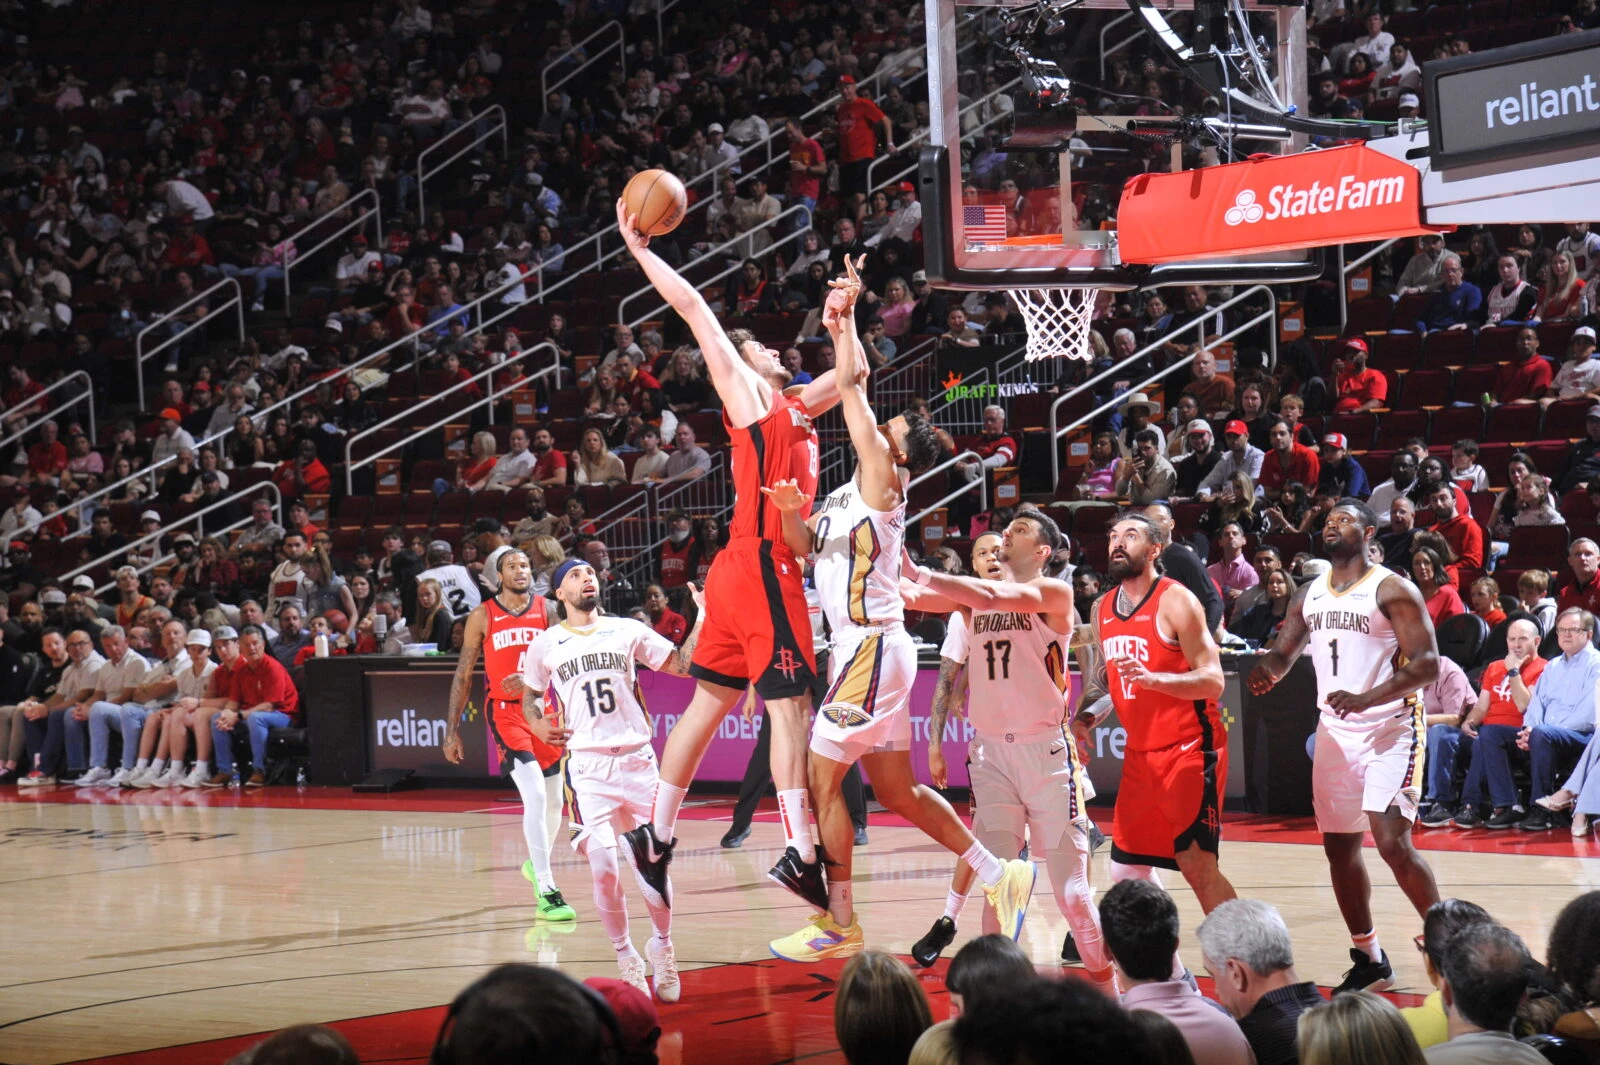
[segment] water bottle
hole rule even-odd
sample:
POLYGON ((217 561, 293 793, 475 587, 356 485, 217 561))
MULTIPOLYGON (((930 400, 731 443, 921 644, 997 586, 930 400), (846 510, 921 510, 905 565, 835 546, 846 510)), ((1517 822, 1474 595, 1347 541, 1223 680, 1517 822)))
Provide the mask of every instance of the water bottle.
POLYGON ((319 632, 314 638, 314 653, 316 658, 327 658, 330 652, 328 635, 319 632))
POLYGON ((380 644, 387 635, 388 625, 386 616, 382 614, 373 614, 373 632, 380 644))
POLYGON ((300 787, 306 786, 307 782, 306 768, 302 765, 297 768, 296 779, 296 785, 300 787))

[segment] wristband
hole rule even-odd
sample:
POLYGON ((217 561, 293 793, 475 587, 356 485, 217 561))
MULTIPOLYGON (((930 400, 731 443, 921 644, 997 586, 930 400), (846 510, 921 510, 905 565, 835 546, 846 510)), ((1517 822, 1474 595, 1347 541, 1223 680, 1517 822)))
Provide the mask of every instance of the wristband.
POLYGON ((913 572, 913 580, 917 585, 925 587, 931 585, 932 570, 926 567, 916 566, 913 572))

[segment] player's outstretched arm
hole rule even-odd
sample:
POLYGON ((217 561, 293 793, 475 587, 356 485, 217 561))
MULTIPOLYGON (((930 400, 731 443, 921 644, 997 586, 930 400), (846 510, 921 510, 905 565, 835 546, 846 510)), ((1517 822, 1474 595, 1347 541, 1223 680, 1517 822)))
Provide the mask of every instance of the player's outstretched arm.
POLYGON ((868 367, 858 337, 854 315, 855 303, 862 288, 856 264, 845 256, 846 278, 829 281, 831 289, 824 305, 823 322, 833 341, 836 352, 836 378, 844 417, 861 469, 862 498, 874 511, 887 511, 897 507, 903 497, 901 481, 886 438, 879 432, 877 419, 869 403, 866 386, 868 367))
POLYGON ((1326 696, 1327 705, 1341 717, 1416 693, 1438 678, 1439 657, 1434 629, 1423 599, 1414 584, 1393 574, 1383 580, 1378 589, 1378 605, 1394 630, 1403 664, 1397 668, 1389 679, 1371 690, 1357 693, 1337 691, 1326 696))
POLYGON ((1293 594, 1284 620, 1268 654, 1261 658, 1248 676, 1246 683, 1252 693, 1258 695, 1266 693, 1288 672, 1305 648, 1309 635, 1303 611, 1303 602, 1310 588, 1309 581, 1300 586, 1293 594))
MULTIPOLYGON (((1026 584, 1004 581, 988 581, 977 578, 947 575, 921 567, 911 567, 909 571, 915 584, 928 589, 934 596, 973 610, 995 611, 1007 609, 1038 613, 1071 615, 1074 611, 1071 585, 1059 580, 1044 578, 1026 584)), ((919 605, 916 609, 931 610, 938 609, 919 605)))
POLYGON ((1125 658, 1115 660, 1120 681, 1136 691, 1141 689, 1186 699, 1214 699, 1222 694, 1225 684, 1218 648, 1206 626, 1204 610, 1197 597, 1181 586, 1170 589, 1161 597, 1157 623, 1176 635, 1189 667, 1185 673, 1149 673, 1137 659, 1125 658))
POLYGON ((686 584, 696 607, 696 619, 684 641, 667 659, 663 664, 662 671, 687 677, 698 642, 705 617, 705 601, 703 591, 692 582, 686 584))
POLYGON ((808 557, 813 551, 813 532, 800 512, 812 497, 800 491, 796 480, 780 480, 773 487, 761 486, 761 491, 772 499, 774 505, 781 513, 784 542, 799 560, 808 557))
POLYGON ((452 681, 447 712, 446 733, 441 748, 443 757, 452 764, 459 764, 464 756, 464 748, 458 733, 459 723, 464 711, 473 673, 479 659, 487 628, 487 612, 481 605, 469 614, 464 631, 462 648, 452 681))

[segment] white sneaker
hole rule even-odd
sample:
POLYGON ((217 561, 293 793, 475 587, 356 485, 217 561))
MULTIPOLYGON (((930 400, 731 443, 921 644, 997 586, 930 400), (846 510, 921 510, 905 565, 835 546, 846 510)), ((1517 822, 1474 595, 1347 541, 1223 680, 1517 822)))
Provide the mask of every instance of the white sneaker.
POLYGON ((618 963, 622 979, 648 997, 651 993, 646 977, 646 970, 645 961, 636 951, 628 955, 620 957, 618 963))
POLYGON ((34 771, 19 779, 17 783, 19 788, 47 786, 55 785, 57 781, 55 777, 38 771, 34 771))
POLYGON ((119 769, 116 773, 109 777, 105 782, 105 786, 115 788, 134 786, 131 783, 136 771, 125 769, 119 769))
POLYGON ((157 788, 175 788, 180 786, 185 778, 185 772, 181 763, 172 766, 162 775, 153 777, 152 785, 157 788))
POLYGON ((203 788, 210 774, 196 767, 179 781, 178 786, 189 789, 203 788))
POLYGON ((143 769, 136 769, 130 772, 123 786, 132 788, 147 789, 156 787, 157 775, 147 766, 143 769))
POLYGON ((652 981, 656 995, 662 1002, 671 1003, 678 1001, 681 993, 681 984, 675 961, 674 949, 670 941, 663 943, 653 935, 646 943, 646 954, 649 960, 653 975, 652 981))
POLYGON ((250 310, 254 313, 260 313, 264 311, 264 300, 254 300, 251 305, 250 310))
POLYGON ((72 782, 75 786, 82 787, 101 786, 107 784, 112 778, 112 774, 106 767, 95 767, 72 782))

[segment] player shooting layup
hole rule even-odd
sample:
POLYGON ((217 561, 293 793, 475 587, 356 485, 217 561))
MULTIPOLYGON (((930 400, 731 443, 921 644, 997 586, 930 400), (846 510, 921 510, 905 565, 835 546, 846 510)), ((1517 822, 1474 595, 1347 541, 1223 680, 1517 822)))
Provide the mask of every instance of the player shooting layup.
MULTIPOLYGON (((1075 744, 1066 730, 1064 701, 1068 683, 1067 644, 1076 621, 1071 584, 1045 575, 1046 566, 1067 544, 1053 520, 1033 508, 1023 508, 1003 532, 1000 551, 1001 580, 989 581, 917 571, 917 582, 958 607, 966 630, 971 698, 967 712, 976 734, 969 748, 969 775, 974 803, 973 826, 979 840, 998 853, 1017 854, 1028 839, 1033 854, 1043 854, 1058 906, 1069 923, 1092 981, 1107 989, 1115 988, 1111 964, 1105 949, 1089 879, 1091 848, 1075 744)), ((918 609, 939 609, 920 593, 913 600, 918 609)))
POLYGON ((815 549, 815 583, 833 634, 832 683, 815 720, 810 745, 810 781, 828 867, 826 882, 807 882, 805 899, 820 911, 800 931, 770 943, 772 954, 790 961, 809 961, 849 956, 861 952, 865 939, 854 914, 851 878, 854 830, 840 787, 850 767, 859 759, 871 780, 878 800, 964 860, 979 875, 1006 935, 1019 936, 1036 873, 1030 862, 1001 860, 976 839, 938 792, 916 783, 910 760, 911 728, 909 700, 916 673, 916 645, 905 629, 900 577, 908 472, 929 468, 940 455, 939 439, 931 424, 918 416, 898 416, 880 428, 867 401, 865 357, 859 345, 852 308, 861 283, 847 260, 848 281, 833 281, 823 319, 834 341, 844 417, 859 460, 853 478, 828 496, 807 525, 799 512, 808 499, 789 481, 769 491, 784 513, 785 535, 796 555, 815 549))
POLYGON ((793 398, 782 393, 792 376, 781 364, 778 352, 763 346, 744 330, 724 333, 701 294, 654 253, 618 199, 618 225, 629 248, 658 292, 692 329, 723 407, 723 421, 731 436, 735 502, 727 547, 718 554, 706 579, 707 620, 690 673, 697 681, 695 694, 666 741, 652 818, 625 836, 645 880, 663 898, 678 814, 688 787, 722 720, 753 681, 772 717, 771 767, 788 848, 768 876, 799 894, 802 882, 820 879, 810 822, 805 747, 815 663, 800 564, 782 537, 782 517, 760 488, 793 479, 806 497, 814 496, 818 477, 818 442, 810 420, 839 402, 834 371, 823 373, 793 398))
MULTIPOLYGON (((1124 513, 1113 522, 1108 537, 1108 574, 1119 584, 1098 599, 1092 621, 1093 632, 1080 707, 1088 707, 1108 693, 1127 735, 1121 785, 1114 810, 1112 879, 1148 879, 1159 883, 1154 867, 1180 870, 1206 913, 1236 894, 1218 866, 1222 803, 1227 767, 1227 744, 1216 701, 1225 687, 1219 652, 1209 633, 1200 601, 1176 580, 1157 574, 1156 563, 1167 542, 1163 528, 1143 513, 1124 513)), ((1100 719, 1080 709, 1074 728, 1092 729, 1100 719)))
POLYGON ((1339 908, 1351 933, 1353 965, 1336 991, 1386 988, 1392 984, 1392 967, 1380 946, 1370 909, 1371 887, 1361 853, 1365 831, 1371 830, 1378 850, 1420 916, 1440 897, 1432 871, 1410 842, 1424 781, 1425 713, 1422 689, 1438 677, 1439 662, 1434 630, 1422 597, 1412 582, 1367 559, 1367 547, 1376 534, 1376 516, 1360 499, 1342 499, 1329 513, 1322 538, 1333 568, 1296 591, 1272 651, 1253 669, 1247 681, 1253 693, 1266 693, 1285 675, 1309 642, 1316 672, 1320 710, 1313 757, 1314 807, 1339 908))
POLYGON ((524 651, 549 624, 543 597, 531 595, 532 573, 528 558, 521 550, 500 549, 490 560, 501 588, 496 596, 478 605, 468 617, 449 699, 446 734, 441 753, 451 764, 460 764, 465 753, 458 731, 479 656, 483 653, 486 677, 486 709, 490 726, 504 758, 514 763, 510 774, 524 804, 523 829, 530 857, 523 865, 523 876, 535 885, 540 919, 571 922, 576 916, 556 885, 550 863, 551 842, 559 829, 562 805, 560 790, 560 751, 535 732, 522 711, 522 674, 524 651))
MULTIPOLYGON (((569 751, 565 763, 575 848, 587 858, 593 876, 595 900, 601 923, 613 943, 623 979, 648 995, 644 962, 630 940, 625 899, 622 892, 616 832, 642 823, 650 816, 659 774, 651 740, 653 731, 636 678, 636 664, 685 676, 706 615, 698 588, 688 585, 700 612, 681 649, 647 626, 631 618, 603 616, 598 606, 599 579, 587 563, 568 559, 551 575, 553 592, 565 608, 565 620, 540 634, 528 649, 524 669, 523 706, 530 721, 553 730, 552 740, 569 751), (553 683, 560 708, 561 726, 556 728, 556 716, 545 712, 544 695, 553 683)), ((677 1002, 681 990, 671 940, 670 881, 660 898, 635 867, 655 933, 646 945, 656 996, 666 1002, 677 1002)))

